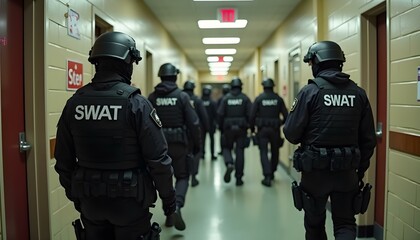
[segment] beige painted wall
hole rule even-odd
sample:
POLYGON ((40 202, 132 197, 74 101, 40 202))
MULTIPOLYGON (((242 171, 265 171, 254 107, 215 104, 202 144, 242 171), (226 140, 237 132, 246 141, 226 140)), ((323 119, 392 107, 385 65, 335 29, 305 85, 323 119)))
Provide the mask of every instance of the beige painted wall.
MULTIPOLYGON (((420 65, 420 1, 401 0, 399 1, 389 1, 388 5, 389 29, 389 106, 389 128, 391 131, 404 133, 420 136, 420 102, 416 101, 417 77, 417 69, 420 65)), ((388 156, 388 187, 386 193, 387 200, 386 211, 386 219, 385 238, 391 240, 411 240, 420 239, 420 157, 389 149, 388 156)))
MULTIPOLYGON (((46 74, 46 93, 47 137, 46 142, 55 137, 56 131, 56 126, 62 110, 66 101, 75 92, 66 90, 66 59, 76 60, 83 63, 83 81, 86 85, 94 75, 93 67, 87 60, 89 51, 94 41, 93 36, 94 14, 96 14, 114 26, 114 31, 124 32, 132 36, 136 41, 137 47, 140 51, 142 56, 145 57, 145 48, 153 54, 153 73, 154 79, 146 79, 145 67, 145 61, 141 61, 137 67, 135 65, 132 82, 142 89, 146 86, 145 81, 153 81, 153 86, 160 82, 157 76, 159 66, 166 62, 171 62, 181 70, 181 79, 177 81, 180 86, 190 76, 197 78, 198 74, 158 21, 154 17, 142 1, 128 0, 115 1, 95 0, 68 0, 68 7, 63 1, 53 0, 46 0, 46 40, 45 44, 46 64, 45 68, 46 74), (65 15, 69 7, 80 14, 79 27, 81 38, 77 39, 67 35, 67 27, 65 15)), ((64 189, 59 185, 58 176, 54 170, 55 158, 47 159, 49 168, 48 172, 49 194, 50 233, 53 239, 74 239, 74 232, 70 222, 78 217, 78 213, 74 209, 73 204, 65 198, 64 189)), ((150 94, 143 91, 144 96, 150 94)))

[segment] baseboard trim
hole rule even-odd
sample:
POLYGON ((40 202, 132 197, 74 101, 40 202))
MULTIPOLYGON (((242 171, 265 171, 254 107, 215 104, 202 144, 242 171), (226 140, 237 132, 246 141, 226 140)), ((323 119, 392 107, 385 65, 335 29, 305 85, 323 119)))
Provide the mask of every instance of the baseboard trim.
POLYGON ((369 238, 374 236, 374 225, 358 225, 357 228, 357 237, 360 238, 369 238))

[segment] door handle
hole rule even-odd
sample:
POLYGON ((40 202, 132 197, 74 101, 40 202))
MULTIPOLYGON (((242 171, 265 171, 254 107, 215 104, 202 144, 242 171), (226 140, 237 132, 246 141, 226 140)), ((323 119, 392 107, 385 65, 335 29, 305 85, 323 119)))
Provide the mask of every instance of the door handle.
POLYGON ((24 132, 20 132, 19 135, 19 146, 20 152, 28 151, 32 148, 31 144, 26 141, 26 136, 24 132))
POLYGON ((378 122, 377 124, 376 133, 377 138, 381 138, 383 133, 382 130, 382 122, 378 122))

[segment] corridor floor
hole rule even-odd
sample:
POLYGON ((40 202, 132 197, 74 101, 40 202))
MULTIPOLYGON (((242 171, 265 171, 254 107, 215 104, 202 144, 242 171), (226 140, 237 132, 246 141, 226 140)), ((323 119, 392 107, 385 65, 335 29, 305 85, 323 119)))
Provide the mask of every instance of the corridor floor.
MULTIPOLYGON (((154 215, 152 220, 158 222, 162 228, 161 240, 304 240, 303 213, 294 208, 290 188, 292 180, 280 166, 275 175, 275 179, 271 187, 266 187, 261 184, 262 173, 257 146, 250 146, 245 152, 244 186, 236 187, 233 171, 231 183, 224 183, 223 178, 225 171, 222 155, 215 161, 211 161, 208 154, 205 160, 201 160, 198 178, 200 182, 198 186, 189 188, 184 208, 182 208, 182 215, 187 227, 184 231, 179 231, 172 227, 170 228, 164 226, 165 219, 159 199, 153 211, 154 215)), ((334 239, 332 232, 332 224, 328 213, 326 226, 329 239, 334 239)))

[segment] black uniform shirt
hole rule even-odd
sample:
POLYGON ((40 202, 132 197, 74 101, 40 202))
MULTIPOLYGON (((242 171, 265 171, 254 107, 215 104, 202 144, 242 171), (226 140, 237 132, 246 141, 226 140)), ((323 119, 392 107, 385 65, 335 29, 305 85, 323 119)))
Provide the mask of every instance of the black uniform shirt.
MULTIPOLYGON (((168 199, 174 196, 174 189, 172 184, 173 170, 171 164, 172 160, 167 154, 167 143, 160 126, 158 116, 152 113, 154 109, 150 102, 144 97, 139 94, 134 94, 129 99, 129 109, 132 111, 128 113, 133 129, 137 134, 139 147, 142 154, 142 159, 147 167, 161 198, 168 199)), ((57 128, 55 151, 54 155, 56 159, 55 169, 58 173, 60 182, 65 189, 67 197, 72 200, 71 191, 71 176, 77 165, 77 158, 75 148, 75 144, 69 126, 69 120, 65 118, 67 109, 66 105, 59 120, 57 128)), ((117 75, 104 75, 97 73, 91 83, 104 86, 117 79, 122 79, 117 75)))

